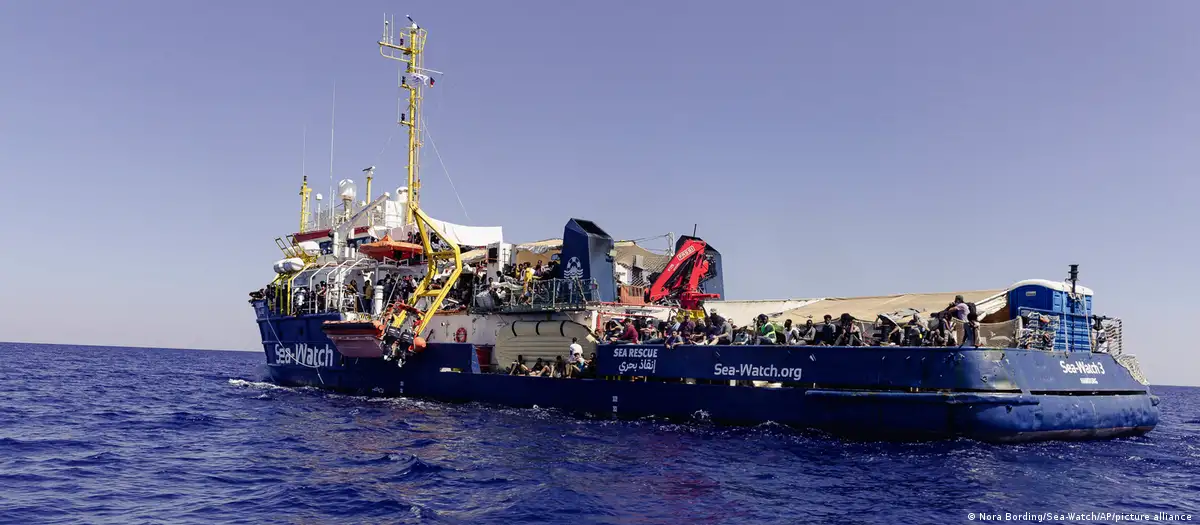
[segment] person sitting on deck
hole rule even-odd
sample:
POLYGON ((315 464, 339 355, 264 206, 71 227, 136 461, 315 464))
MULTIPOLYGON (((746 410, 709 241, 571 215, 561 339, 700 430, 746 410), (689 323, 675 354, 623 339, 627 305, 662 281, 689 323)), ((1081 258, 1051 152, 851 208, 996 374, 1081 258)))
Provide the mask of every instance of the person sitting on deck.
POLYGON ((742 327, 735 329, 733 342, 732 345, 747 345, 752 340, 750 327, 742 327))
POLYGON ((889 317, 880 313, 878 317, 876 342, 878 346, 897 346, 903 343, 903 328, 889 317))
POLYGON ((785 320, 783 327, 784 335, 785 339, 784 344, 790 346, 802 344, 799 328, 793 325, 793 320, 789 318, 785 320))
POLYGON ((568 377, 567 365, 561 355, 556 355, 551 373, 551 377, 560 378, 568 377))
POLYGON ((942 311, 935 314, 935 322, 934 327, 929 334, 930 346, 957 346, 956 339, 956 335, 952 327, 951 314, 947 311, 942 311))
POLYGON ((543 358, 539 357, 530 371, 528 375, 532 377, 550 377, 552 371, 550 366, 544 362, 543 358))
POLYGON ((602 337, 602 340, 609 342, 616 342, 621 334, 621 327, 619 322, 614 319, 610 319, 605 324, 602 337))
POLYGON ((946 332, 942 323, 941 314, 940 312, 933 314, 935 315, 934 326, 925 335, 923 341, 925 346, 938 347, 945 346, 946 342, 946 332))
POLYGON ((724 317, 717 315, 715 311, 710 315, 711 324, 706 342, 708 345, 730 345, 733 341, 733 336, 729 322, 724 317))
POLYGON ((664 344, 667 349, 671 349, 686 342, 684 340, 674 328, 668 328, 666 337, 663 339, 662 344, 664 344))
POLYGON ((668 327, 673 328, 676 332, 680 331, 682 326, 683 318, 682 314, 676 310, 673 309, 669 315, 668 321, 666 323, 668 327))
POLYGON ((759 314, 756 319, 757 333, 756 345, 777 345, 783 340, 782 333, 782 327, 776 323, 770 322, 767 314, 759 314))
POLYGON ((833 345, 837 339, 837 328, 832 320, 832 316, 828 314, 824 314, 823 323, 818 334, 818 344, 823 345, 833 345))
POLYGON ((839 327, 840 331, 834 346, 866 346, 862 338, 861 330, 855 322, 854 324, 854 318, 848 313, 843 313, 840 317, 839 327))
POLYGON ((648 323, 641 319, 638 319, 640 339, 642 341, 649 341, 659 339, 659 335, 656 331, 652 323, 648 323))
POLYGON ((817 331, 812 319, 807 319, 805 325, 800 330, 800 344, 805 345, 811 345, 816 344, 817 336, 817 331))
POLYGON ((522 355, 518 355, 516 360, 509 368, 508 375, 530 375, 530 368, 525 365, 525 359, 522 355))
POLYGON ((680 322, 679 331, 680 336, 686 341, 691 341, 697 324, 690 317, 686 317, 680 322))
POLYGON ((626 320, 623 330, 617 340, 619 343, 636 344, 640 342, 638 331, 634 324, 632 318, 626 320))
POLYGON ((926 332, 925 328, 921 322, 919 314, 913 314, 910 320, 904 327, 904 346, 914 347, 923 346, 926 332))
POLYGON ((592 352, 586 362, 584 370, 580 377, 583 378, 591 378, 593 379, 597 377, 597 362, 596 353, 592 352))
POLYGON ((693 330, 691 336, 688 340, 689 344, 703 345, 706 341, 709 329, 704 319, 697 319, 693 330))
POLYGON ((573 350, 567 362, 565 377, 571 378, 574 377, 580 377, 584 370, 587 364, 583 357, 581 349, 577 353, 573 350))

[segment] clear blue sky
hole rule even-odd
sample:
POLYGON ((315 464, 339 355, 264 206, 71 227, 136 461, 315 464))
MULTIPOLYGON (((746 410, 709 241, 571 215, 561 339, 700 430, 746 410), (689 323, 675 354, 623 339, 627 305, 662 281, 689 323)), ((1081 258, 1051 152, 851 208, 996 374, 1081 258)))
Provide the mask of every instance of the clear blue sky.
MULTIPOLYGON (((635 2, 73 2, 25 0, 0 3, 0 167, 8 247, 1 258, 0 340, 260 350, 246 292, 266 284, 279 253, 271 239, 296 229, 303 126, 308 125, 307 168, 320 187, 328 185, 330 97, 337 81, 336 178, 355 177, 365 165, 378 165, 379 192, 401 183, 401 134, 379 155, 395 128, 395 66, 376 51, 383 13, 411 14, 431 31, 428 66, 447 72, 428 99, 428 123, 474 224, 503 226, 510 241, 557 237, 570 216, 593 219, 615 236, 631 238, 692 229, 725 252, 726 289, 732 299, 865 295, 999 288, 1025 278, 1063 279, 1068 263, 1080 263, 1084 283, 1096 290, 1099 311, 1125 319, 1126 343, 1157 383, 1200 384, 1194 336, 1200 143, 1200 4, 1191 1, 635 2)), ((467 223, 434 155, 426 155, 423 203, 436 217, 467 223)))

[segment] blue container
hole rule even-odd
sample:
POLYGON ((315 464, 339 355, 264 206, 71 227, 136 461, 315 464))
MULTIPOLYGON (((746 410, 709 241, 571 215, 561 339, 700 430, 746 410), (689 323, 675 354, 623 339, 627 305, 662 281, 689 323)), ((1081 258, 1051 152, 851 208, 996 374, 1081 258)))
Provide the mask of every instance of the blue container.
POLYGON ((1072 295, 1069 283, 1040 280, 1021 281, 1011 288, 1007 297, 1011 314, 1017 316, 1030 311, 1045 314, 1057 320, 1057 328, 1053 349, 1063 351, 1091 351, 1090 320, 1092 313, 1092 290, 1078 285, 1072 295))

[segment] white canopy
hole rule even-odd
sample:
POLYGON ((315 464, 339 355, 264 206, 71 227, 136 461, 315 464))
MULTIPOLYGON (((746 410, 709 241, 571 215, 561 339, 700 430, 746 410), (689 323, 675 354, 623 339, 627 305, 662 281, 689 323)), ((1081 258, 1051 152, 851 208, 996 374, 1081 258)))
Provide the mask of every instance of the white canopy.
MULTIPOLYGON (((444 233, 447 238, 460 246, 485 246, 501 242, 503 238, 502 227, 483 227, 459 225, 430 218, 430 221, 436 229, 444 233)), ((405 239, 409 232, 415 227, 411 226, 392 228, 389 232, 392 239, 405 239)))

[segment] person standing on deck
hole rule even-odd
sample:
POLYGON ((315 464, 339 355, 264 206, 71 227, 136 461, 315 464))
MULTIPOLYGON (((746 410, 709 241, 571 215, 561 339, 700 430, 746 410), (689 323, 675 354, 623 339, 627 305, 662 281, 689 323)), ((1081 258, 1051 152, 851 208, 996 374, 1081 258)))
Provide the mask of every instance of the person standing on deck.
POLYGON ((979 347, 979 324, 977 314, 973 312, 967 315, 967 318, 963 325, 964 333, 963 340, 959 347, 979 347))
POLYGON ((948 344, 954 347, 953 339, 950 334, 956 334, 955 324, 963 325, 965 330, 968 323, 968 316, 971 309, 964 299, 963 295, 956 295, 954 302, 949 305, 947 309, 947 321, 954 320, 948 327, 948 344))
POLYGON ((582 346, 578 342, 577 338, 573 336, 569 349, 568 365, 566 368, 566 377, 573 377, 582 371, 584 363, 583 357, 582 346))
POLYGON ((343 304, 338 306, 341 308, 348 308, 354 311, 359 311, 358 307, 360 306, 359 299, 360 301, 358 285, 356 280, 352 280, 344 287, 346 296, 343 299, 343 304))
POLYGON ((360 303, 360 311, 365 312, 371 312, 373 305, 374 289, 370 279, 365 279, 360 303))
MULTIPOLYGON (((966 324, 970 309, 964 300, 963 295, 957 295, 954 301, 947 308, 945 312, 947 321, 953 320, 956 324, 966 324)), ((953 333, 954 323, 951 323, 949 327, 953 333)))
POLYGON ((966 303, 962 295, 957 295, 954 301, 948 309, 956 320, 961 323, 966 323, 969 311, 969 307, 966 303))

